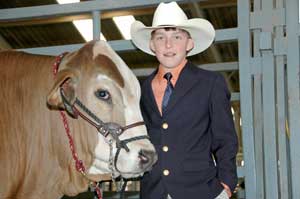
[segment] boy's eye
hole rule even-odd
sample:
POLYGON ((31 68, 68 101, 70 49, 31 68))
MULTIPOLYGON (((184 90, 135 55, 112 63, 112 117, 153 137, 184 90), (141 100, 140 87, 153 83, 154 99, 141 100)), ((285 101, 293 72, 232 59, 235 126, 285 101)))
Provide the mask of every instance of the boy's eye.
POLYGON ((160 36, 155 39, 159 40, 163 40, 163 38, 164 37, 160 36))

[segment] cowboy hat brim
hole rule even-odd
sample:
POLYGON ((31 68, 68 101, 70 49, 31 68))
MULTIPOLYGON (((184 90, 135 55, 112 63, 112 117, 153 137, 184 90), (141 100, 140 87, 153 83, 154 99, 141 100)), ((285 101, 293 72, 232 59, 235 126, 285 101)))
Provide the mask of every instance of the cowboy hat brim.
POLYGON ((146 53, 152 55, 156 55, 150 48, 151 32, 154 30, 167 27, 174 27, 185 30, 190 34, 194 42, 194 48, 188 52, 187 56, 191 56, 199 53, 207 49, 212 43, 215 37, 215 31, 211 23, 205 19, 197 18, 186 20, 183 24, 167 25, 152 27, 146 27, 142 22, 138 21, 133 22, 131 26, 131 31, 132 41, 138 48, 146 53))

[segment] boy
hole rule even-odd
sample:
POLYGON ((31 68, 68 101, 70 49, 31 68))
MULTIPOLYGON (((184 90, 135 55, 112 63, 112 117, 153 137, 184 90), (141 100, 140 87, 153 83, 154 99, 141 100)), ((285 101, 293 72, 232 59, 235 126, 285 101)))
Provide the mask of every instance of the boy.
POLYGON ((188 19, 183 11, 175 2, 159 4, 154 14, 152 26, 148 27, 136 20, 131 27, 132 42, 141 50, 151 55, 155 55, 159 63, 158 69, 147 78, 143 84, 142 89, 141 106, 143 115, 150 138, 155 147, 158 154, 158 161, 150 172, 145 174, 141 182, 141 199, 225 199, 230 197, 237 183, 237 177, 235 160, 238 147, 237 138, 234 127, 230 105, 230 95, 223 77, 219 74, 195 67, 186 57, 202 52, 210 46, 214 39, 215 31, 212 25, 207 20, 198 18, 188 19))

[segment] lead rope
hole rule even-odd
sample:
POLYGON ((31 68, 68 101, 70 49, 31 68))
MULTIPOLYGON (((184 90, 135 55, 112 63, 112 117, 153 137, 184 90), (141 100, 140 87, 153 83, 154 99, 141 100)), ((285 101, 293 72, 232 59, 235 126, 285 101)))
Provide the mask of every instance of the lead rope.
MULTIPOLYGON (((70 149, 72 153, 72 156, 75 162, 75 166, 76 170, 82 174, 82 175, 88 179, 85 172, 85 168, 82 160, 79 159, 75 149, 74 143, 69 126, 66 115, 63 111, 60 111, 60 113, 63 123, 65 129, 69 142, 70 149)), ((62 58, 68 53, 66 52, 65 52, 58 56, 57 56, 55 61, 53 65, 53 69, 54 79, 58 71, 59 63, 60 65, 62 58)), ((102 196, 101 189, 100 191, 99 183, 95 182, 93 182, 89 185, 91 185, 93 189, 95 189, 98 199, 103 199, 102 196)))

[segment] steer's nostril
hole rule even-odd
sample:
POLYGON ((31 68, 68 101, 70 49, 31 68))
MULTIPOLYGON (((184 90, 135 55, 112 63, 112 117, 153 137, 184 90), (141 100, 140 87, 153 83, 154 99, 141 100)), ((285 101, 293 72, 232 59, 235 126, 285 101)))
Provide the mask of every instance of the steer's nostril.
POLYGON ((142 164, 146 164, 149 163, 150 159, 149 156, 150 155, 146 153, 148 152, 144 150, 140 150, 139 154, 139 158, 140 158, 142 164))
POLYGON ((140 164, 141 168, 145 171, 149 171, 154 163, 157 161, 157 155, 155 151, 151 150, 140 150, 139 154, 140 164))

